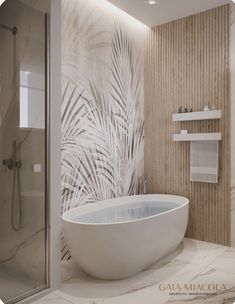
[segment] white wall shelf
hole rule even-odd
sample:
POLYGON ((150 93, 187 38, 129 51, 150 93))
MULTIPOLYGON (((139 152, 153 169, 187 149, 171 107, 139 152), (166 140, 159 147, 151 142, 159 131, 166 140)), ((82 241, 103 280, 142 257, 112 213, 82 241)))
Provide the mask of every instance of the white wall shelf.
POLYGON ((173 141, 178 141, 176 142, 183 141, 218 141, 222 139, 222 134, 220 133, 190 133, 186 134, 173 134, 173 141))
POLYGON ((203 111, 197 112, 179 113, 174 113, 173 116, 173 120, 174 122, 179 121, 184 121, 203 120, 207 120, 220 119, 222 116, 222 111, 220 110, 214 110, 210 111, 203 111))

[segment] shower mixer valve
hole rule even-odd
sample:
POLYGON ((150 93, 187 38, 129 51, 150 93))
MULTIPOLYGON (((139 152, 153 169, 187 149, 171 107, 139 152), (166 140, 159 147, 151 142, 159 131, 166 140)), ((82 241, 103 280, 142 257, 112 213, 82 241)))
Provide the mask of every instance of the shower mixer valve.
POLYGON ((3 164, 5 167, 5 169, 13 170, 15 168, 19 168, 17 169, 21 168, 22 164, 22 162, 21 161, 17 161, 16 158, 16 141, 13 141, 12 144, 13 148, 13 152, 11 157, 7 159, 3 160, 3 164))
POLYGON ((7 159, 3 160, 3 164, 5 167, 5 169, 9 168, 7 169, 12 170, 14 168, 15 164, 15 161, 14 163, 13 159, 9 158, 11 159, 7 159))
POLYGON ((10 159, 3 160, 3 164, 7 170, 7 167, 10 171, 11 170, 15 167, 21 168, 22 164, 22 162, 20 161, 15 162, 14 160, 10 158, 10 159))

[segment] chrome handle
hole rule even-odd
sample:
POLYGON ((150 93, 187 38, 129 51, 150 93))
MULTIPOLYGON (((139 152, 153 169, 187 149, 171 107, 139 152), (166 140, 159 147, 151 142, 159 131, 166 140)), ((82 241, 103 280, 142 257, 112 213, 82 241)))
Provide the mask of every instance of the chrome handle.
POLYGON ((6 169, 12 170, 14 167, 21 168, 22 164, 22 162, 20 161, 16 161, 16 141, 13 141, 13 153, 11 158, 3 160, 3 165, 5 166, 5 170, 6 169))
POLYGON ((10 171, 11 170, 16 166, 16 163, 12 160, 14 159, 9 158, 11 159, 7 159, 3 160, 3 164, 7 170, 7 167, 10 171))

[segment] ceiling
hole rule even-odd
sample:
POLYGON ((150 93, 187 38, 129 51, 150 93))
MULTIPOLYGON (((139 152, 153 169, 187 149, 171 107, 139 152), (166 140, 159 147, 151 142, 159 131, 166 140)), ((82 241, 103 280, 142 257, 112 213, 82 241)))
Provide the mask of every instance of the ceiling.
POLYGON ((157 5, 149 5, 146 0, 107 0, 110 2, 148 26, 155 26, 175 20, 203 11, 223 5, 231 2, 231 0, 157 0, 157 5))

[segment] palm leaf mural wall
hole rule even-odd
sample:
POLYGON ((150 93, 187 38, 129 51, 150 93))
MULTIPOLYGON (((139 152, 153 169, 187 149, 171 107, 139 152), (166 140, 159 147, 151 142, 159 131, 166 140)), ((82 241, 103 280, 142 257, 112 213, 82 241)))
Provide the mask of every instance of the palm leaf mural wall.
MULTIPOLYGON (((102 87, 99 80, 85 71, 79 71, 79 60, 85 60, 78 50, 85 48, 78 43, 87 43, 85 38, 79 36, 83 35, 84 24, 79 18, 82 10, 77 10, 78 24, 82 24, 80 32, 78 27, 77 42, 73 39, 71 48, 65 47, 63 65, 66 72, 63 77, 62 126, 62 213, 80 205, 109 198, 137 194, 141 192, 144 173, 144 133, 143 110, 143 66, 142 61, 130 35, 124 25, 120 26, 118 21, 113 24, 112 31, 107 35, 111 38, 103 41, 104 37, 102 30, 87 36, 96 38, 95 49, 85 56, 90 57, 87 64, 97 64, 98 57, 96 47, 103 48, 107 61, 101 58, 98 64, 105 66, 107 75, 105 79, 107 88, 102 87), (76 77, 68 77, 68 64, 75 70, 76 77), (91 61, 95 53, 95 62, 91 61), (71 64, 66 61, 70 57, 71 64), (96 42, 98 36, 100 41, 96 42)), ((62 259, 69 259, 69 253, 63 239, 62 259)), ((94 32, 94 25, 88 27, 94 32)), ((69 34, 64 34, 65 38, 69 39, 69 34)), ((85 2, 80 1, 83 7, 85 2)), ((101 73, 99 77, 105 77, 101 73)), ((88 34, 86 29, 84 35, 88 34)))

